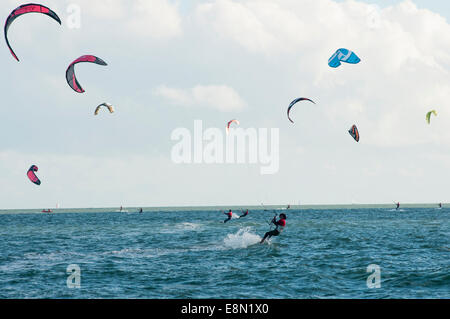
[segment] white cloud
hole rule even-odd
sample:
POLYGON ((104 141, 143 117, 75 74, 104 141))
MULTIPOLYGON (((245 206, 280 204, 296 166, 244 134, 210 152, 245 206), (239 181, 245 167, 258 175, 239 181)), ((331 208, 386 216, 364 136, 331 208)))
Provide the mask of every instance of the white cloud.
POLYGON ((123 0, 109 0, 101 1, 79 0, 75 3, 81 8, 82 29, 86 27, 83 22, 86 17, 92 20, 92 24, 101 29, 105 28, 114 30, 117 37, 138 38, 142 41, 143 37, 147 37, 156 39, 177 37, 182 34, 182 18, 179 12, 177 4, 174 4, 167 0, 135 0, 131 1, 123 0))
POLYGON ((283 7, 283 3, 275 1, 247 1, 239 2, 228 0, 219 0, 214 2, 201 4, 196 8, 196 17, 199 24, 205 28, 213 30, 213 36, 217 35, 231 39, 247 49, 257 52, 261 52, 284 51, 288 48, 292 47, 292 43, 298 43, 305 39, 307 35, 300 31, 305 29, 305 25, 301 18, 287 8, 283 7))
POLYGON ((80 6, 82 15, 87 14, 95 17, 99 19, 122 19, 125 15, 127 11, 126 3, 120 0, 112 0, 92 1, 80 0, 75 4, 80 6))
MULTIPOLYGON (((134 32, 137 36, 148 36, 154 38, 163 38, 174 37, 180 35, 182 31, 181 26, 181 18, 176 4, 171 4, 166 0, 138 0, 130 2, 132 3, 131 12, 127 14, 127 26, 130 32, 134 32)), ((128 0, 126 4, 130 3, 128 0)))
POLYGON ((152 90, 154 94, 165 98, 174 104, 187 107, 192 107, 194 106, 215 109, 222 112, 233 112, 242 110, 247 105, 244 101, 234 89, 225 85, 198 85, 189 89, 178 89, 165 86, 160 86, 152 90))

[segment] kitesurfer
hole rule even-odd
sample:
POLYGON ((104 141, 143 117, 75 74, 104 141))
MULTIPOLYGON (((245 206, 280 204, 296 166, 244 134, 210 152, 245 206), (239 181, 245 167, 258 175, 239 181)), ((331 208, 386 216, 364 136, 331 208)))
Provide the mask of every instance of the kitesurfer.
POLYGON ((238 217, 241 218, 247 216, 249 212, 248 209, 244 212, 243 213, 241 216, 238 217))
POLYGON ((267 237, 268 238, 270 239, 273 236, 278 236, 284 229, 286 225, 286 215, 283 213, 282 212, 279 216, 279 220, 277 221, 275 215, 271 222, 272 223, 276 225, 276 228, 273 230, 266 233, 260 243, 263 243, 267 237))
POLYGON ((232 219, 232 215, 233 215, 231 208, 228 213, 224 212, 224 214, 228 216, 228 218, 224 220, 224 224, 225 223, 232 219))
POLYGON ((141 208, 140 207, 139 213, 143 213, 143 209, 141 208))
POLYGON ((398 210, 400 206, 400 204, 398 201, 396 205, 396 210, 398 210))

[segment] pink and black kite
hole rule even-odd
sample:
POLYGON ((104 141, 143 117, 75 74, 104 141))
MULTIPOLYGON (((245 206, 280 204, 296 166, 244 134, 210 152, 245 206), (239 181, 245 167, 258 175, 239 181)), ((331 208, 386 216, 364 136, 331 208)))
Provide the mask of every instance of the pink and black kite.
POLYGON ((100 65, 106 66, 107 64, 101 59, 95 56, 91 55, 85 55, 80 57, 74 61, 70 64, 66 71, 66 78, 67 82, 71 88, 75 91, 79 93, 81 93, 86 92, 85 91, 81 86, 77 80, 75 74, 75 69, 74 71, 75 66, 77 63, 86 62, 94 63, 100 65))
POLYGON ((38 171, 38 167, 36 165, 32 165, 29 169, 27 173, 28 179, 29 177, 30 181, 37 185, 40 185, 41 183, 41 182, 37 176, 34 173, 38 171))
POLYGON ((55 20, 61 25, 61 20, 55 12, 48 8, 42 5, 30 3, 31 4, 25 4, 20 6, 12 11, 8 17, 5 23, 4 29, 4 33, 7 45, 11 53, 16 60, 19 61, 19 59, 14 52, 9 42, 7 35, 8 30, 13 21, 18 17, 24 14, 29 13, 41 13, 49 16, 55 20))

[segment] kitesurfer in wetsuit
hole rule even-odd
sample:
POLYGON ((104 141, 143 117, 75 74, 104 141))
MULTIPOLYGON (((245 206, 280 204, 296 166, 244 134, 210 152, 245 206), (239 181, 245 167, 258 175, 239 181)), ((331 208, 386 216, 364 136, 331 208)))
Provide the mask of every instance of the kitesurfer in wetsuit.
POLYGON ((396 210, 398 210, 400 206, 400 204, 398 201, 396 205, 398 206, 396 206, 396 210))
POLYGON ((143 209, 141 208, 140 207, 139 213, 143 213, 143 209))
POLYGON ((286 215, 283 213, 279 216, 280 218, 277 222, 276 217, 275 215, 271 223, 275 224, 276 226, 275 230, 270 231, 266 233, 260 243, 263 243, 267 237, 268 238, 270 239, 273 236, 278 236, 283 230, 286 225, 286 215))
POLYGON ((241 218, 247 216, 249 212, 248 209, 244 212, 243 213, 241 216, 238 217, 241 218))
POLYGON ((228 213, 223 212, 225 213, 224 214, 228 216, 228 218, 224 220, 224 224, 225 223, 232 219, 232 215, 233 215, 231 208, 228 213))
POLYGON ((442 203, 439 203, 439 208, 442 208, 442 203))

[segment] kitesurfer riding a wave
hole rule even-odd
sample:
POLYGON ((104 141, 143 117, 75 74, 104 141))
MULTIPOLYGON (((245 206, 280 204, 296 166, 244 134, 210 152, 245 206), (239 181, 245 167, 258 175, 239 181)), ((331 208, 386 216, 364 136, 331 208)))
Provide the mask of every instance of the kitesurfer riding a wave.
POLYGON ((268 237, 269 239, 273 236, 277 236, 283 231, 286 226, 286 215, 283 213, 282 212, 279 216, 279 220, 277 222, 276 217, 275 215, 271 222, 272 223, 277 227, 275 229, 266 233, 260 243, 263 243, 268 237))

